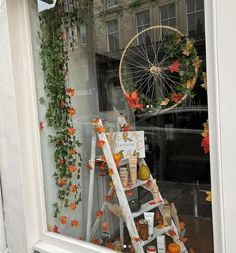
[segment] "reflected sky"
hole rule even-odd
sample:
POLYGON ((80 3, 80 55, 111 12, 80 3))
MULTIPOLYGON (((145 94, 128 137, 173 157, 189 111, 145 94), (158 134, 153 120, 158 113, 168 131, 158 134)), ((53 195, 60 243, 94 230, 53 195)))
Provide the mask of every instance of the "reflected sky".
POLYGON ((37 0, 38 4, 38 11, 40 12, 44 10, 49 9, 54 7, 57 0, 54 0, 54 3, 52 4, 48 4, 40 0, 37 0))

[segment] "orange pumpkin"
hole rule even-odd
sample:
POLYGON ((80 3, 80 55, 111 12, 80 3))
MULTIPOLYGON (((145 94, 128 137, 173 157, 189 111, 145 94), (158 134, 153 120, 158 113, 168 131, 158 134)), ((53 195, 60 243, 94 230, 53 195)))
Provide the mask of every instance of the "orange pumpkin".
POLYGON ((180 247, 177 243, 171 243, 168 245, 168 249, 170 253, 180 253, 181 248, 180 247))

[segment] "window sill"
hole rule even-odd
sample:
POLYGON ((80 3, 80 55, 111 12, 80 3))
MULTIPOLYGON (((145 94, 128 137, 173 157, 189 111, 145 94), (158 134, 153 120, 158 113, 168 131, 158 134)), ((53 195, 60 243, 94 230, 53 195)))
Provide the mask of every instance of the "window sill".
POLYGON ((38 253, 79 253, 77 252, 84 253, 114 253, 114 251, 105 248, 94 244, 83 241, 80 241, 63 235, 50 232, 46 232, 43 236, 41 240, 34 244, 33 248, 33 252, 38 253))
POLYGON ((71 253, 71 251, 65 250, 60 247, 55 246, 49 243, 42 242, 38 242, 34 247, 34 253, 55 253, 53 252, 62 253, 71 253))

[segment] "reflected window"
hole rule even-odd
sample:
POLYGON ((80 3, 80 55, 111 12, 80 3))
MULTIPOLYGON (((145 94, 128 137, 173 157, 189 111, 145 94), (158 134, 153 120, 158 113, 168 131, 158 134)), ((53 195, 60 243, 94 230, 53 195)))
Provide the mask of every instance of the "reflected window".
POLYGON ((118 5, 118 0, 107 0, 107 8, 111 8, 114 7, 118 5))
POLYGON ((86 46, 87 44, 87 32, 86 25, 80 25, 80 34, 81 46, 86 46))
MULTIPOLYGON (((149 10, 147 10, 136 14, 136 21, 137 29, 137 33, 139 33, 149 27, 150 27, 150 14, 149 10)), ((148 32, 147 34, 146 32, 141 35, 141 40, 140 38, 139 44, 148 44, 147 41, 149 39, 148 32)))
POLYGON ((108 51, 115 51, 119 49, 119 36, 118 19, 107 22, 107 33, 108 47, 108 51))
POLYGON ((177 26, 176 25, 176 8, 175 3, 170 3, 172 4, 165 5, 160 7, 160 21, 161 25, 165 25, 173 27, 177 26))
POLYGON ((74 9, 78 9, 79 5, 79 1, 77 0, 64 0, 64 8, 65 12, 73 12, 74 9))
POLYGON ((187 0, 187 29, 190 36, 192 36, 196 34, 200 34, 205 32, 204 25, 204 0, 187 0))

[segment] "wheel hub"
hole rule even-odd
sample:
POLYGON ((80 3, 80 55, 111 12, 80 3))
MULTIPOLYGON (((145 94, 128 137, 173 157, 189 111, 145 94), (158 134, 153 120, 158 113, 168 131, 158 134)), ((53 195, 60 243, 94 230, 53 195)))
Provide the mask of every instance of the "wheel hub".
POLYGON ((161 68, 157 66, 154 66, 150 67, 149 71, 153 74, 160 75, 161 71, 161 68))

